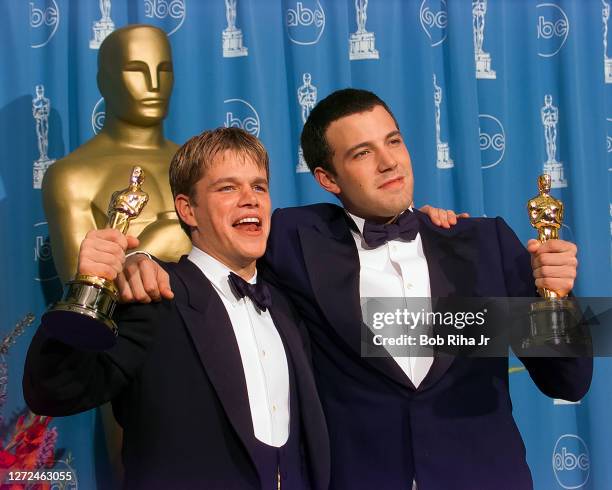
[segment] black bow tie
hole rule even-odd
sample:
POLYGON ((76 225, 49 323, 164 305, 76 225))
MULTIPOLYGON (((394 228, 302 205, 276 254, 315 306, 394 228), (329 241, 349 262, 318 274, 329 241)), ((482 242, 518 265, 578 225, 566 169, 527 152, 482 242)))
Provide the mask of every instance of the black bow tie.
POLYGON ((394 222, 385 224, 379 224, 366 220, 363 229, 363 237, 367 245, 372 248, 378 247, 391 240, 399 238, 409 241, 414 240, 419 230, 419 222, 418 218, 414 212, 407 210, 398 217, 394 222))
POLYGON ((235 273, 230 272, 229 276, 229 280, 236 294, 240 298, 247 296, 255 303, 260 310, 264 311, 271 306, 271 296, 268 286, 261 282, 257 282, 256 284, 252 284, 246 281, 235 273))

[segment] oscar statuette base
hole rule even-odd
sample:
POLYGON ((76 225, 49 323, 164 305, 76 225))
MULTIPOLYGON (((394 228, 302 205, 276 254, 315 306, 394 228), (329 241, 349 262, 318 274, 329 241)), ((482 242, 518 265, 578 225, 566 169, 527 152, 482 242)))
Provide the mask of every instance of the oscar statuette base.
POLYGON ((63 300, 57 303, 42 316, 42 327, 47 335, 74 347, 87 350, 101 351, 106 350, 115 345, 118 329, 112 317, 118 298, 117 290, 112 282, 93 276, 78 275, 74 280, 69 282, 66 294, 63 300))
POLYGON ((531 304, 529 313, 530 325, 530 335, 521 341, 524 349, 547 346, 552 347, 564 347, 579 346, 584 344, 585 340, 578 327, 580 322, 580 312, 572 300, 561 298, 550 298, 537 301, 531 304))

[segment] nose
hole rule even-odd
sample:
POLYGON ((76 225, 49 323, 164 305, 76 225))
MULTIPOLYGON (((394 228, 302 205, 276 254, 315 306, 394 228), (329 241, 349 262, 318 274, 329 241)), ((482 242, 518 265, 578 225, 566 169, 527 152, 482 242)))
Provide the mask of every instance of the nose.
POLYGON ((384 172, 395 169, 398 164, 394 154, 386 148, 381 149, 378 161, 378 169, 380 172, 384 172))
POLYGON ((257 207, 259 203, 257 194, 254 189, 250 186, 244 186, 241 193, 240 197, 239 206, 242 207, 257 207))

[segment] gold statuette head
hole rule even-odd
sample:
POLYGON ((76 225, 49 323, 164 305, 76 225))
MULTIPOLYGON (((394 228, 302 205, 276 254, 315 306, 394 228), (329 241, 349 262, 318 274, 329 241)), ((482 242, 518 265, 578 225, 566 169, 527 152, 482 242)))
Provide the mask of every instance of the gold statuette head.
POLYGON ((550 239, 558 239, 558 230, 562 226, 563 216, 563 203, 550 195, 551 183, 551 177, 547 174, 543 174, 538 177, 538 183, 539 195, 529 200, 527 205, 530 221, 533 227, 538 230, 538 240, 544 242, 550 239))

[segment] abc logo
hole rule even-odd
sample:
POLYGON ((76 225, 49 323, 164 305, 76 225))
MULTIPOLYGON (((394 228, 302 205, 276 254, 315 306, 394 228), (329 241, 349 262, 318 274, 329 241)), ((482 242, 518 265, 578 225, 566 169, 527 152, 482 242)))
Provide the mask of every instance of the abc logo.
POLYGON ((259 136, 260 128, 260 122, 258 114, 254 107, 247 102, 241 99, 228 99, 224 101, 226 109, 225 119, 223 125, 226 127, 238 127, 257 137, 259 136))
POLYGON ((436 46, 440 44, 445 40, 447 35, 446 30, 448 23, 447 6, 445 0, 441 0, 434 2, 437 5, 433 6, 431 0, 423 0, 420 9, 420 21, 423 29, 429 38, 432 46, 436 46))
POLYGON ((564 11, 558 5, 550 3, 537 4, 537 37, 539 42, 538 51, 539 56, 544 57, 551 57, 557 54, 565 43, 569 33, 569 21, 564 11))
POLYGON ((39 48, 45 46, 55 34, 59 25, 60 18, 60 14, 58 6, 54 0, 44 2, 40 0, 34 2, 30 0, 29 19, 32 39, 30 44, 32 48, 39 48))
POLYGON ((97 135, 104 126, 105 118, 105 105, 104 98, 100 98, 95 105, 92 111, 91 120, 92 127, 93 133, 97 135))
POLYGON ((35 275, 34 280, 38 282, 44 282, 56 280, 58 277, 52 258, 52 251, 48 234, 48 229, 47 222, 38 222, 33 225, 35 234, 33 252, 33 260, 37 265, 37 269, 35 275))
POLYGON ((481 165, 483 169, 494 167, 503 159, 505 153, 506 139, 504 128, 499 120, 492 115, 482 114, 479 117, 479 139, 481 154, 481 165))
POLYGON ((289 39, 296 44, 303 45, 317 44, 323 32, 325 25, 325 13, 319 1, 304 1, 297 2, 294 8, 287 9, 286 22, 289 39))
POLYGON ((170 29, 166 33, 170 36, 180 29, 185 19, 186 11, 184 0, 144 0, 144 13, 145 17, 149 18, 152 24, 164 29, 168 28, 168 22, 163 20, 171 18, 170 29))
POLYGON ((588 449, 584 440, 575 435, 565 434, 558 439, 554 448, 552 458, 552 465, 555 476, 560 486, 565 489, 577 489, 582 487, 587 483, 590 473, 590 458, 588 449))
POLYGON ((34 258, 35 261, 41 260, 42 261, 47 261, 51 259, 52 255, 50 243, 48 237, 38 235, 35 237, 34 258))

